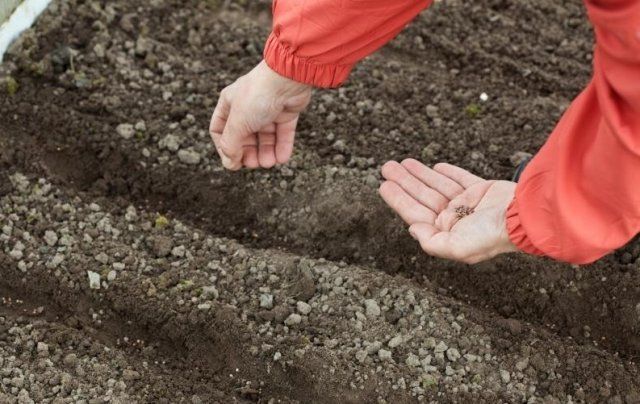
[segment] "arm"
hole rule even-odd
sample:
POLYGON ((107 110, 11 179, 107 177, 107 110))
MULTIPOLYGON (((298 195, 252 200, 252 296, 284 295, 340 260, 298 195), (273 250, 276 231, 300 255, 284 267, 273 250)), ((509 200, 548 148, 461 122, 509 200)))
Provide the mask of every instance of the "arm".
POLYGON ((596 39, 593 79, 586 89, 571 105, 546 143, 529 165, 516 189, 516 195, 509 208, 507 224, 511 240, 523 251, 575 263, 589 263, 626 243, 640 231, 640 86, 640 1, 633 0, 587 1, 589 15, 595 27, 596 39))
POLYGON ((431 0, 329 0, 315 1, 293 0, 275 0, 273 8, 273 31, 268 40, 264 55, 266 63, 278 73, 299 82, 319 87, 337 87, 343 83, 356 63, 381 47, 396 36, 416 15, 430 4, 431 0))
POLYGON ((429 4, 431 0, 274 0, 274 20, 273 31, 267 42, 264 55, 265 60, 252 70, 222 91, 211 121, 210 133, 224 166, 229 169, 268 167, 287 162, 291 155, 298 117, 310 101, 311 87, 336 87, 343 83, 356 63, 382 46, 400 32, 408 22, 429 4))

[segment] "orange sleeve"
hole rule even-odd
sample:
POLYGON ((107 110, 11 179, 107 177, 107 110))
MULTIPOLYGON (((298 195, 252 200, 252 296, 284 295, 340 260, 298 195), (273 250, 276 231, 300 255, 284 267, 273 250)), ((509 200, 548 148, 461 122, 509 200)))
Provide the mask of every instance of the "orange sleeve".
POLYGON ((267 41, 264 53, 264 58, 269 67, 285 77, 318 87, 337 87, 343 83, 356 63, 381 47, 395 37, 416 15, 430 4, 430 0, 273 0, 273 30, 267 41))
POLYGON ((507 214, 507 224, 511 240, 523 251, 577 264, 589 263, 625 244, 640 231, 640 0, 586 0, 589 16, 595 28, 596 42, 594 57, 594 75, 589 85, 568 109, 546 143, 525 170, 516 190, 516 194, 507 214))

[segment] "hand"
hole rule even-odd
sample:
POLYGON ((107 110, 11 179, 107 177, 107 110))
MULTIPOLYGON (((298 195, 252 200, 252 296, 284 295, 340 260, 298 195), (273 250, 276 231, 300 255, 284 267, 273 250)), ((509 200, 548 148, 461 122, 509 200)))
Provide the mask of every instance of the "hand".
POLYGON ((263 61, 250 72, 222 90, 210 124, 210 134, 225 168, 232 170, 237 170, 243 167, 252 168, 262 167, 269 168, 277 164, 286 163, 292 155, 294 138, 299 115, 308 105, 311 95, 311 87, 278 75, 263 61))
POLYGON ((432 169, 413 159, 407 159, 400 164, 392 160, 382 167, 382 174, 387 181, 380 186, 380 193, 385 202, 399 214, 405 222, 410 225, 409 231, 414 238, 419 241, 423 250, 431 255, 472 264, 489 259, 499 254, 518 250, 509 239, 506 227, 506 211, 514 196, 516 184, 508 181, 488 181, 476 176, 461 168, 444 163, 436 164, 432 169))

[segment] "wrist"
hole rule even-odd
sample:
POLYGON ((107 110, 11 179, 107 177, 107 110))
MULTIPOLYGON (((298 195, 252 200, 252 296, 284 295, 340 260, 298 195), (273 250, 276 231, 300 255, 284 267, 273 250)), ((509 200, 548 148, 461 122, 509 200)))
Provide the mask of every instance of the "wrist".
POLYGON ((269 67, 263 59, 255 69, 258 69, 269 83, 276 91, 279 96, 288 97, 296 96, 311 91, 312 87, 310 85, 296 81, 287 77, 283 76, 269 67))

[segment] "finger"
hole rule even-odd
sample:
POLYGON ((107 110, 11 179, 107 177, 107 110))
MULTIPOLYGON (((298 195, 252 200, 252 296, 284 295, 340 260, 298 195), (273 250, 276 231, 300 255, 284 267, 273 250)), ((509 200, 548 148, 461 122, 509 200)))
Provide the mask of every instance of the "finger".
POLYGON ((276 128, 276 143, 275 150, 276 160, 278 164, 284 164, 290 159, 293 152, 295 134, 298 118, 284 123, 278 124, 276 128))
POLYGON ((269 168, 273 167, 276 163, 275 145, 276 141, 276 137, 275 133, 269 133, 261 132, 258 136, 259 141, 258 148, 258 158, 260 166, 264 168, 269 168))
POLYGON ((428 207, 436 213, 438 213, 447 207, 449 200, 440 193, 429 187, 415 177, 404 167, 401 164, 394 161, 388 161, 382 168, 382 175, 388 180, 396 182, 405 191, 420 203, 428 207))
POLYGON ((450 164, 444 163, 439 163, 434 166, 434 170, 448 177, 452 180, 456 182, 466 189, 475 184, 483 181, 483 179, 459 167, 450 164))
POLYGON ((434 223, 436 215, 433 211, 418 202, 403 190, 399 185, 392 181, 385 181, 380 187, 379 192, 383 199, 406 223, 411 224, 419 222, 434 223))
POLYGON ((227 101, 226 102, 225 92, 223 91, 220 96, 213 113, 210 124, 209 133, 219 155, 222 157, 222 152, 220 149, 220 139, 222 135, 224 128, 226 125, 227 119, 229 112, 229 105, 227 101))
POLYGON ((434 226, 428 223, 416 223, 410 226, 409 231, 413 238, 419 242, 421 247, 427 254, 442 258, 450 259, 454 258, 453 249, 453 244, 451 241, 451 236, 448 232, 443 232, 434 226))
POLYGON ((437 191, 448 199, 450 200, 454 198, 459 194, 464 191, 463 187, 455 181, 425 165, 414 159, 404 159, 401 164, 414 176, 428 186, 437 191))
POLYGON ((258 152, 257 146, 253 146, 249 145, 244 147, 243 161, 243 165, 248 168, 254 169, 259 167, 258 152))

